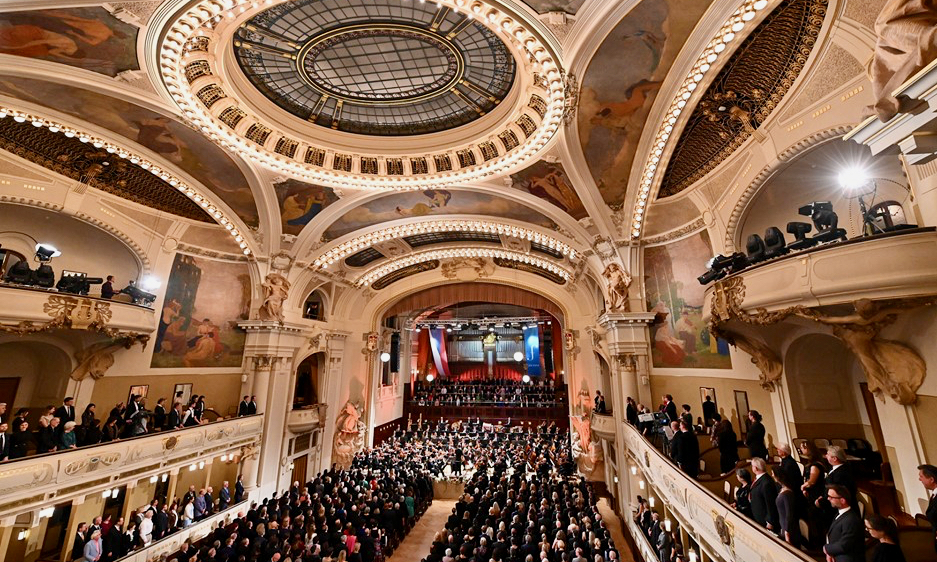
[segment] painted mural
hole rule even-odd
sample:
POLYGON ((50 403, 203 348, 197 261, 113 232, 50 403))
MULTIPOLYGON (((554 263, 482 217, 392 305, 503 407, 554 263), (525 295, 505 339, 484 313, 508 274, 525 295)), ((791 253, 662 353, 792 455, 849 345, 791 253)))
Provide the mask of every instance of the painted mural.
POLYGON ((88 90, 30 78, 2 76, 0 80, 0 94, 9 96, 38 105, 42 105, 105 128, 144 146, 172 162, 222 199, 246 224, 256 227, 259 223, 258 212, 246 178, 226 152, 199 133, 174 119, 123 100, 88 90), (55 101, 54 108, 50 104, 51 99, 55 101))
POLYGON ((632 9, 608 35, 593 57, 581 81, 581 91, 578 112, 578 127, 582 149, 591 172, 605 202, 610 205, 620 205, 623 201, 637 146, 648 115, 663 81, 673 62, 693 28, 713 0, 644 0, 632 9))
POLYGON ((278 200, 282 224, 283 233, 296 235, 324 209, 333 202, 337 201, 338 197, 331 188, 307 183, 293 179, 283 179, 274 182, 273 186, 278 200))
POLYGON ((46 60, 80 68, 114 77, 121 72, 139 68, 136 56, 136 41, 138 28, 116 19, 107 10, 97 7, 8 12, 0 14, 0 53, 46 60))
POLYGON ((464 214, 487 215, 527 222, 550 229, 559 228, 556 223, 537 211, 512 201, 484 193, 451 189, 436 189, 396 194, 372 200, 349 211, 330 226, 323 235, 324 240, 332 240, 359 229, 381 223, 408 217, 418 217, 430 215, 464 214))
POLYGON ((511 176, 513 187, 537 196, 555 205, 577 220, 588 216, 582 202, 560 163, 552 163, 542 160, 511 176))
POLYGON ((697 280, 698 276, 706 270, 706 263, 713 255, 708 233, 704 231, 667 245, 645 248, 644 262, 648 310, 657 314, 651 328, 653 367, 731 369, 731 362, 728 344, 723 340, 712 337, 702 319, 704 288, 697 280))
POLYGON ((245 343, 245 334, 237 325, 238 321, 249 318, 250 296, 250 277, 246 264, 223 262, 177 253, 169 278, 152 356, 151 368, 201 367, 240 367, 245 343))

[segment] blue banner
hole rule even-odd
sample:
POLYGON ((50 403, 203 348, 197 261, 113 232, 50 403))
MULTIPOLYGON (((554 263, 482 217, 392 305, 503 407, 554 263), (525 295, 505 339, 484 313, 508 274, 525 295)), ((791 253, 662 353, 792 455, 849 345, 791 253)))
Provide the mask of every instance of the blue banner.
POLYGON ((527 366, 527 374, 533 377, 537 377, 541 376, 540 356, 539 345, 539 330, 537 324, 530 327, 525 327, 523 332, 524 336, 524 340, 525 354, 527 366))

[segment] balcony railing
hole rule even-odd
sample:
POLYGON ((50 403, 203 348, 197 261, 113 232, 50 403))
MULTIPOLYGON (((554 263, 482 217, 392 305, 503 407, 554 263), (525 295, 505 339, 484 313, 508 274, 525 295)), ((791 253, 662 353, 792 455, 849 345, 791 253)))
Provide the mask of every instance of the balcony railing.
POLYGON ((611 413, 601 414, 593 412, 592 417, 592 431, 601 438, 612 441, 614 440, 616 431, 614 418, 611 413))
MULTIPOLYGON (((653 488, 661 501, 665 503, 683 527, 708 555, 708 559, 744 562, 814 562, 806 554, 777 539, 774 535, 732 509, 726 502, 683 473, 630 424, 619 422, 619 427, 623 432, 627 453, 632 463, 639 467, 647 484, 653 488)), ((645 542, 642 554, 646 561, 657 561, 657 553, 649 551, 645 542)), ((641 534, 641 530, 630 516, 625 518, 633 534, 641 534)))
POLYGON ((257 443, 263 429, 263 415, 255 415, 226 420, 204 425, 164 432, 77 449, 28 457, 0 464, 0 517, 12 515, 112 487, 126 480, 137 479, 175 467, 198 462, 223 452, 257 443))
MULTIPOLYGON (((850 303, 864 298, 878 300, 937 294, 937 231, 933 228, 922 228, 909 231, 898 231, 815 248, 773 260, 745 270, 727 279, 740 278, 744 286, 741 305, 746 312, 761 309, 772 312, 796 305, 811 307, 850 303)), ((703 310, 704 322, 708 322, 718 284, 707 288, 703 310)))
POLYGON ((306 407, 290 410, 287 421, 288 429, 295 434, 302 434, 325 426, 326 420, 327 404, 314 404, 306 407))
POLYGON ((25 330, 34 331, 45 326, 62 328, 112 330, 125 333, 151 333, 156 327, 156 316, 152 308, 119 301, 87 296, 74 295, 53 290, 5 283, 0 283, 0 301, 3 305, 0 315, 0 324, 17 326, 25 330))

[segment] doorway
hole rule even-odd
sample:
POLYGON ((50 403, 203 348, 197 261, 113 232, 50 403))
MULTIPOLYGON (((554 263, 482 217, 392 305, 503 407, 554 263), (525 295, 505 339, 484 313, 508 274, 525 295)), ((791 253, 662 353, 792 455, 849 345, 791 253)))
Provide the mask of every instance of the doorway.
POLYGON ((303 456, 298 457, 293 460, 293 466, 291 478, 291 482, 299 482, 301 486, 307 482, 306 477, 308 461, 308 454, 301 455, 303 456))
POLYGON ((2 377, 0 380, 0 403, 4 403, 7 404, 7 413, 3 415, 5 419, 12 417, 11 415, 14 411, 14 402, 19 384, 20 380, 20 377, 2 377))

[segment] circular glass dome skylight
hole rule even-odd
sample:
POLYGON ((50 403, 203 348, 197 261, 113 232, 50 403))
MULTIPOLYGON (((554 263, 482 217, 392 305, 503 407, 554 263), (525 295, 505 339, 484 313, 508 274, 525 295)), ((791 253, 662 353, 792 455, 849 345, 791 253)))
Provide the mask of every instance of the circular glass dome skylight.
POLYGON ((392 0, 303 0, 282 4, 259 13, 241 24, 233 38, 235 56, 244 74, 261 93, 283 109, 306 121, 335 130, 372 135, 401 136, 439 132, 470 123, 494 109, 508 95, 515 78, 515 62, 508 48, 493 32, 468 15, 428 2, 392 0))

